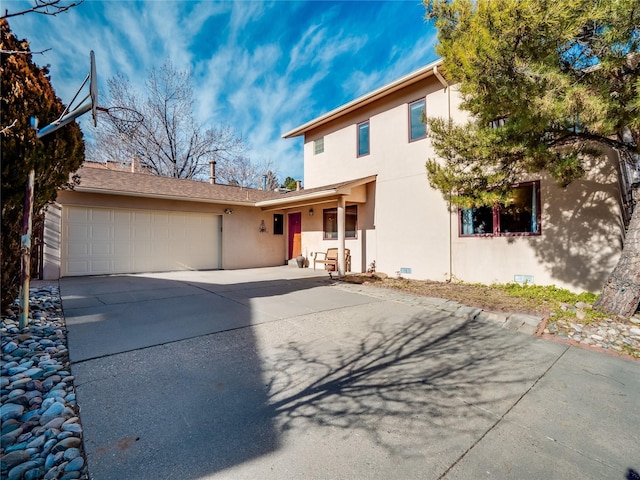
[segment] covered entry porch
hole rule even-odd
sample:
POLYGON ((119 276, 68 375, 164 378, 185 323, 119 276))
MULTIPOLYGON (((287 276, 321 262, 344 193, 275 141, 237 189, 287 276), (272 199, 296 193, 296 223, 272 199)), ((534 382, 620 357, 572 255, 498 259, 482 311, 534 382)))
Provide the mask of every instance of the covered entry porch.
POLYGON ((366 271, 367 259, 367 238, 371 236, 374 226, 375 175, 344 182, 290 193, 285 198, 262 201, 255 204, 265 212, 283 212, 274 214, 274 230, 279 220, 287 240, 287 256, 290 261, 301 255, 312 264, 314 256, 321 252, 325 254, 329 248, 338 249, 336 273, 343 277, 347 270, 347 260, 345 254, 348 249, 352 257, 351 267, 354 272, 366 271))

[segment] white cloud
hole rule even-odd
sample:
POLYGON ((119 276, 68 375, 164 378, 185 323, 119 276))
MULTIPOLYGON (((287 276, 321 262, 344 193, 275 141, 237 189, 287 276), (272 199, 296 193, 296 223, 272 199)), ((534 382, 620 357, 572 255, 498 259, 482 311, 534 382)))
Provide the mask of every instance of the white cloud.
POLYGON ((68 101, 87 74, 89 50, 95 50, 103 100, 108 79, 119 73, 126 75, 135 88, 142 89, 148 71, 170 60, 178 69, 192 69, 196 94, 195 115, 201 123, 212 126, 229 125, 242 134, 252 147, 250 154, 256 162, 271 158, 282 176, 302 177, 302 139, 281 140, 281 134, 329 110, 423 65, 426 59, 433 59, 433 38, 422 39, 406 29, 397 28, 391 32, 384 28, 413 15, 415 4, 407 9, 407 2, 316 2, 202 1, 87 1, 58 17, 24 16, 9 21, 18 37, 28 37, 34 50, 52 48, 45 56, 34 58, 40 64, 50 63, 54 88, 63 101, 68 101))

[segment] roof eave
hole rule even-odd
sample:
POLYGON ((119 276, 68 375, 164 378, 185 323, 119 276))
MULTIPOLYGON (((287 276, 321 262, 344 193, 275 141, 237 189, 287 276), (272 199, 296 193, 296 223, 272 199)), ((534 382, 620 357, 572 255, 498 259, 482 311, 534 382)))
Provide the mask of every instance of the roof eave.
POLYGON ((342 184, 341 185, 303 194, 275 199, 259 201, 254 204, 258 207, 267 208, 277 206, 283 206, 304 203, 318 203, 316 201, 326 198, 344 195, 350 195, 353 188, 375 181, 378 175, 371 175, 342 184))
POLYGON ((316 200, 324 197, 333 196, 338 194, 338 188, 332 188, 330 189, 314 192, 307 194, 298 195, 294 197, 260 201, 256 202, 255 205, 259 207, 267 207, 284 205, 293 203, 297 203, 301 201, 307 201, 316 200))
POLYGON ((287 139, 302 135, 310 130, 321 126, 371 103, 383 97, 417 82, 423 79, 434 75, 434 67, 442 65, 443 61, 439 59, 407 75, 337 108, 298 127, 282 135, 282 138, 287 139))
POLYGON ((94 193, 106 195, 115 195, 144 198, 150 198, 168 200, 176 200, 190 202, 207 203, 231 205, 242 206, 255 206, 257 202, 249 200, 245 201, 218 199, 214 199, 198 197, 188 197, 172 195, 167 195, 153 194, 141 192, 124 191, 77 186, 70 191, 74 191, 82 193, 94 193))

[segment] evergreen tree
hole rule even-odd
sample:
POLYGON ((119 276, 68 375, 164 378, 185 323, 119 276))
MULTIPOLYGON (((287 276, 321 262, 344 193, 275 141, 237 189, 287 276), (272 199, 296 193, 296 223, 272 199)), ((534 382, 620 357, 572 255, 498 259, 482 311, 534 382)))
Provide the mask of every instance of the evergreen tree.
MULTIPOLYGON (((435 21, 439 42, 437 53, 442 56, 446 75, 457 84, 463 98, 462 108, 471 112, 473 120, 467 125, 456 125, 443 119, 429 119, 429 129, 435 150, 445 162, 427 161, 427 172, 430 183, 455 205, 467 207, 495 204, 508 198, 511 185, 525 173, 546 171, 562 186, 583 176, 587 157, 602 158, 602 147, 610 147, 617 151, 622 161, 636 168, 640 138, 640 3, 636 0, 425 0, 426 18, 435 21)), ((640 209, 636 206, 630 220, 620 261, 605 285, 597 306, 611 313, 629 315, 636 311, 640 298, 640 209)))
POLYGON ((291 190, 295 190, 297 186, 296 180, 289 176, 287 177, 286 177, 281 186, 284 188, 291 190))
POLYGON ((2 305, 3 309, 17 297, 20 283, 20 243, 27 179, 30 169, 35 169, 35 181, 33 211, 36 215, 34 223, 41 221, 45 206, 56 199, 57 190, 70 184, 70 175, 78 169, 84 158, 84 144, 79 126, 74 122, 39 140, 30 125, 30 117, 37 117, 43 126, 57 119, 64 110, 64 106, 51 87, 47 69, 39 67, 33 63, 28 41, 18 40, 12 32, 6 19, 0 19, 1 36, 0 40, 1 60, 0 64, 2 125, 0 137, 2 153, 1 162, 2 214, 1 247, 2 305))

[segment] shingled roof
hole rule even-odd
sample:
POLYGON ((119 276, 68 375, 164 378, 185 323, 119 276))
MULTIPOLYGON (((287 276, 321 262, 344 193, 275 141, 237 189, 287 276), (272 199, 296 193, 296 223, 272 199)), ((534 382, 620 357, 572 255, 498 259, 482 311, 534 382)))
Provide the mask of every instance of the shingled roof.
POLYGON ((227 185, 213 184, 198 181, 157 176, 143 173, 133 173, 124 171, 108 170, 83 166, 76 172, 80 179, 80 184, 74 189, 79 192, 85 192, 183 200, 213 203, 243 204, 254 205, 259 201, 279 198, 283 195, 273 191, 252 189, 227 185))

